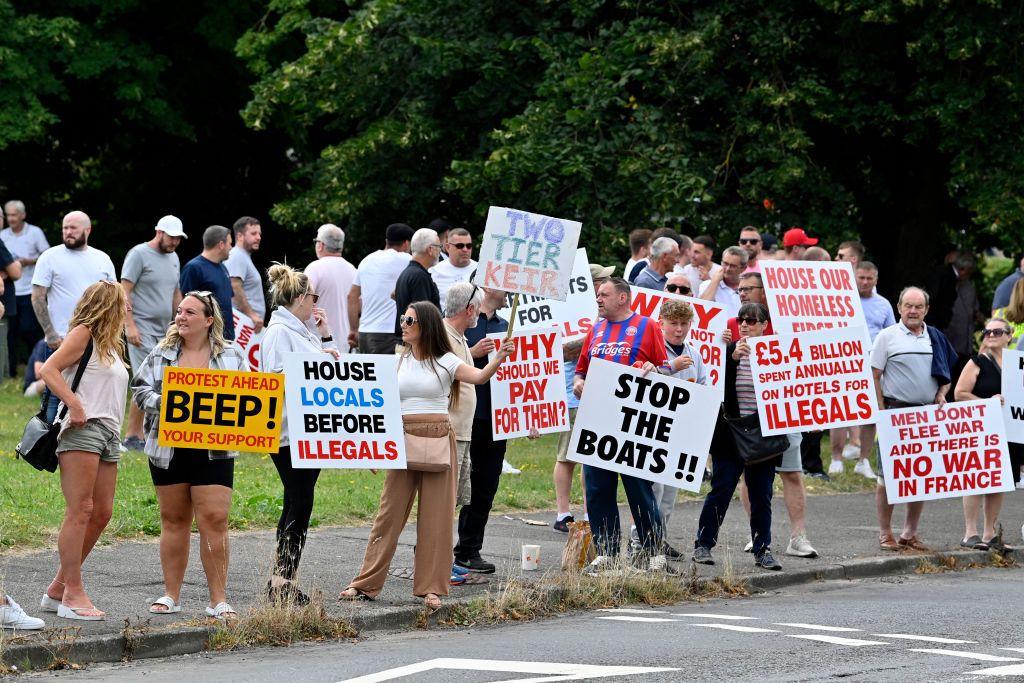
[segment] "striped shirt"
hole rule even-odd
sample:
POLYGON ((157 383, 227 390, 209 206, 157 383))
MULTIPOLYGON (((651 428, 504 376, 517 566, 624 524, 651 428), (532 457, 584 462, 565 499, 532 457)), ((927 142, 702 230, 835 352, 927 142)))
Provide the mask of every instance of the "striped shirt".
POLYGON ((635 367, 641 366, 645 361, 649 361, 657 367, 661 366, 667 358, 664 339, 660 326, 656 321, 635 313, 623 321, 613 322, 602 318, 595 324, 583 341, 583 350, 577 363, 576 374, 585 377, 592 359, 599 358, 617 363, 635 367))
POLYGON ((749 355, 740 360, 737 368, 736 387, 737 398, 740 416, 744 417, 757 411, 756 396, 753 381, 749 355))

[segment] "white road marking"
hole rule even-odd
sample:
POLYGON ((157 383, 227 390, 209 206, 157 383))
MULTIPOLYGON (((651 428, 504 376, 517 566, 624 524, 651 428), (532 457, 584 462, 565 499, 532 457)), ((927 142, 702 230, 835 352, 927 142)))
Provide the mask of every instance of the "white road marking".
POLYGON ((596 611, 612 613, 633 614, 666 614, 665 610, 642 609, 620 608, 603 608, 596 611))
POLYGON ((622 616, 601 616, 597 619, 645 623, 671 622, 684 621, 681 619, 668 618, 660 617, 623 616, 622 616))
POLYGON ((696 618, 703 618, 727 620, 757 620, 756 617, 730 615, 710 613, 683 613, 681 614, 673 613, 673 616, 696 618))
MULTIPOLYGON (((966 675, 1008 676, 1013 676, 1017 677, 1024 676, 1024 664, 1015 664, 966 672, 966 675)), ((1004 649, 1015 649, 1013 648, 1001 648, 1004 649)))
POLYGON ((980 653, 950 650, 940 649, 924 649, 910 649, 907 651, 942 655, 979 660, 979 661, 1002 662, 1006 662, 1023 661, 1019 658, 999 656, 980 653))
POLYGON ((579 680, 661 672, 679 671, 679 668, 592 665, 586 664, 450 658, 438 658, 341 681, 338 683, 379 683, 434 670, 460 670, 538 674, 544 677, 533 677, 521 679, 497 679, 505 683, 538 683, 550 681, 579 680))
POLYGON ((1024 648, 1019 648, 1006 647, 1002 648, 998 648, 1006 651, 1019 652, 1024 653, 1024 648))
POLYGON ((711 628, 749 633, 778 633, 777 630, 761 628, 743 626, 727 624, 702 623, 704 624, 688 624, 691 626, 711 628))
POLYGON ((843 627, 829 626, 804 623, 795 623, 777 622, 773 625, 778 625, 804 629, 837 632, 857 632, 862 629, 843 627))
POLYGON ((924 636, 909 634, 880 634, 876 633, 870 635, 877 637, 938 643, 943 644, 975 644, 976 641, 953 639, 934 636, 924 636))
POLYGON ((857 647, 873 645, 886 645, 891 644, 880 641, 874 641, 823 635, 805 635, 787 634, 787 637, 797 638, 853 647, 857 647))

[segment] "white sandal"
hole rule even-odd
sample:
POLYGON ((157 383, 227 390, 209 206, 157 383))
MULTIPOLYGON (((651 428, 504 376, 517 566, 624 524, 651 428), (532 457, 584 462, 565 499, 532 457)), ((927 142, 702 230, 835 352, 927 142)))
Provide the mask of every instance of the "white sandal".
POLYGON ((93 606, 72 607, 62 604, 58 604, 57 612, 57 616, 64 619, 88 621, 101 621, 105 620, 105 613, 93 606), (96 615, 86 615, 81 612, 94 611, 101 613, 96 615))
POLYGON ((153 601, 148 611, 153 614, 169 614, 178 613, 181 611, 181 607, 180 603, 175 603, 173 599, 166 595, 153 601), (158 604, 168 608, 164 610, 155 609, 158 604))
POLYGON ((206 607, 206 614, 209 616, 219 620, 225 620, 235 618, 237 618, 237 614, 233 608, 226 602, 220 602, 214 607, 206 607))

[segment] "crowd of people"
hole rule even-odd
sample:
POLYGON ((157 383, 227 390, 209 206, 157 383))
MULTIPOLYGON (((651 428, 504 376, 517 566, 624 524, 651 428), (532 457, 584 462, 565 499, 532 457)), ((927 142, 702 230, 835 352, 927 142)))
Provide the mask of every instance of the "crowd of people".
MULTIPOLYGON (((4 289, 0 367, 8 372, 26 362, 25 394, 42 396, 49 420, 60 420, 59 468, 66 509, 58 540, 59 566, 41 601, 41 608, 66 619, 97 620, 106 616, 89 599, 82 576, 83 563, 111 517, 118 460, 127 449, 146 453, 160 509, 160 554, 165 593, 150 604, 152 614, 178 613, 193 519, 198 527, 209 594, 208 616, 220 619, 236 616, 225 591, 229 556, 227 527, 233 484, 234 452, 162 447, 157 440, 163 370, 169 366, 248 371, 249 363, 234 344, 236 315, 264 333, 257 355, 260 371, 282 373, 286 353, 398 353, 398 382, 406 441, 443 466, 438 469, 389 470, 361 569, 339 598, 372 601, 381 591, 401 532, 417 499, 418 514, 413 591, 432 610, 468 572, 493 573, 496 566, 481 556, 487 521, 502 474, 509 472, 505 441, 492 439, 489 381, 513 347, 509 340, 498 348, 485 336, 507 331, 505 292, 476 285, 473 234, 439 219, 418 230, 400 222, 386 227, 383 246, 354 265, 344 258, 345 232, 332 223, 318 227, 314 260, 302 270, 275 263, 263 275, 252 259, 262 240, 260 220, 244 215, 229 228, 213 224, 202 233, 202 252, 181 267, 176 251, 186 234, 181 220, 168 215, 157 220, 152 238, 130 249, 118 274, 109 256, 89 244, 93 226, 87 214, 73 210, 62 219, 62 243, 50 248, 41 229, 27 223, 25 205, 15 200, 4 205, 9 227, 0 232, 0 286, 4 289)), ((874 425, 830 431, 831 465, 824 471, 820 431, 770 438, 767 457, 751 463, 738 455, 734 426, 756 414, 748 339, 773 333, 759 265, 767 259, 831 260, 830 254, 802 228, 788 229, 781 239, 748 225, 715 261, 719 246, 708 234, 691 238, 666 227, 629 233, 630 258, 620 278, 615 267, 589 263, 599 317, 584 338, 563 344, 563 361, 570 428, 593 360, 600 358, 703 384, 709 373, 689 337, 695 309, 684 301, 666 300, 655 320, 631 310, 631 285, 718 302, 727 310, 725 393, 711 448, 710 483, 690 554, 671 547, 665 533, 679 490, 592 466, 582 466, 583 516, 592 529, 598 556, 586 570, 594 575, 613 567, 622 555, 617 490, 621 478, 632 520, 625 556, 634 567, 657 572, 680 558, 711 565, 722 521, 736 489, 751 523, 748 550, 762 569, 782 569, 771 548, 771 503, 776 473, 781 480, 790 533, 785 555, 816 558, 807 530, 805 476, 827 479, 846 470, 845 460, 856 460, 852 472, 875 482, 881 550, 928 549, 917 533, 923 503, 908 503, 905 524, 896 536, 876 454, 874 425)), ((856 240, 839 243, 835 259, 852 263, 873 346, 870 356, 880 407, 903 407, 998 396, 1003 349, 1017 343, 1024 328, 1024 263, 998 288, 979 351, 974 350, 974 326, 981 321, 970 254, 953 253, 926 288, 906 287, 894 308, 877 290, 879 271, 856 240), (946 371, 937 380, 933 364, 946 371)), ((283 502, 266 590, 269 599, 309 602, 297 582, 320 470, 292 468, 286 415, 282 416, 280 450, 271 456, 281 480, 283 502)), ((964 498, 965 548, 1004 548, 997 522, 1002 494, 964 498)), ((567 532, 575 520, 569 500, 576 464, 568 459, 569 432, 561 433, 554 452, 555 532, 567 532)), ((8 595, 0 603, 3 626, 41 628, 8 595)), ((1021 447, 1011 443, 1014 481, 1019 482, 1021 447)))

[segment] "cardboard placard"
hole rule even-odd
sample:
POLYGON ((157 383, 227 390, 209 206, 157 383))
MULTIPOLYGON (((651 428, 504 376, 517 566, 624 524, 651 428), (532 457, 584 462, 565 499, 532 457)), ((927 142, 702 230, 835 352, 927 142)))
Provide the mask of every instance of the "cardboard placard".
POLYGON ((278 374, 175 367, 165 367, 163 373, 158 441, 159 446, 246 452, 277 452, 279 448, 281 413, 284 399, 282 379, 278 374))
POLYGON ((695 492, 699 491, 721 400, 719 393, 707 387, 655 373, 644 376, 640 370, 596 358, 589 370, 578 410, 568 451, 568 460, 695 492))
POLYGON ((878 425, 879 446, 888 502, 892 504, 1010 491, 1014 490, 1001 408, 998 399, 981 400, 880 411, 878 425))
POLYGON ((579 248, 576 253, 569 286, 569 291, 565 301, 521 294, 514 323, 515 329, 535 329, 555 326, 561 331, 563 343, 581 340, 591 328, 597 316, 597 307, 592 278, 585 248, 579 248))
POLYGON ((846 262, 774 261, 763 261, 761 267, 763 285, 774 331, 778 333, 796 333, 821 329, 843 327, 862 327, 866 338, 870 339, 852 265, 846 262))
POLYGON ((292 465, 296 468, 381 469, 406 469, 405 444, 397 377, 397 357, 392 355, 364 354, 343 354, 337 360, 323 353, 295 353, 284 356, 285 392, 288 411, 288 431, 292 465))
POLYGON ((1005 429, 1008 441, 1014 443, 1024 443, 1024 351, 1003 350, 1002 361, 1001 384, 1001 392, 1005 401, 1003 405, 1005 429))
POLYGON ((872 373, 862 331, 856 328, 837 328, 805 333, 776 335, 748 338, 751 348, 750 360, 762 434, 774 435, 874 423, 878 406, 872 373))
POLYGON ((474 282, 481 286, 513 293, 525 294, 566 301, 582 223, 508 208, 491 206, 489 210, 474 282))
POLYGON ((722 333, 726 330, 729 317, 723 304, 667 292, 638 287, 631 285, 631 310, 658 322, 662 302, 667 299, 679 300, 690 304, 695 314, 687 340, 693 342, 699 351, 702 360, 707 367, 708 379, 708 386, 721 393, 723 389, 725 363, 724 358, 725 346, 722 340, 722 333))
MULTIPOLYGON (((540 434, 568 431, 568 411, 562 362, 562 340, 558 329, 516 331, 511 337, 516 349, 500 366, 490 382, 492 435, 494 440, 504 440, 529 435, 534 426, 540 434)), ((499 346, 507 334, 498 333, 487 336, 499 346)))
POLYGON ((265 327, 256 333, 253 320, 238 310, 233 308, 232 313, 234 324, 235 338, 233 342, 247 361, 251 370, 259 372, 259 348, 266 331, 265 327))

